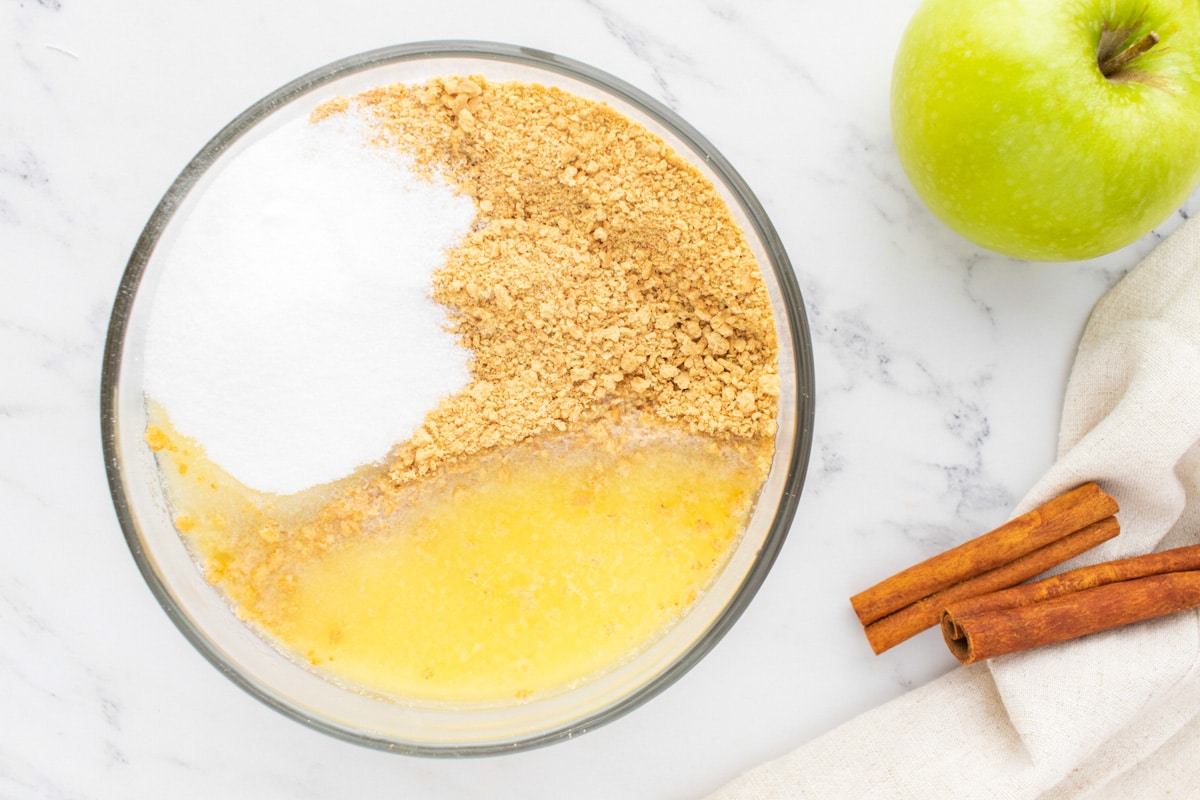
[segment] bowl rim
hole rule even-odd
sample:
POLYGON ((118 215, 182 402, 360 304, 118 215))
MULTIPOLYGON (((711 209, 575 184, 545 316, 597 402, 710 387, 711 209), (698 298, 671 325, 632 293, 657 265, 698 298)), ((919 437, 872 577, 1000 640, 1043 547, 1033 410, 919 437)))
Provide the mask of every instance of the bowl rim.
POLYGON ((476 756, 522 751, 578 736, 627 714, 665 690, 706 656, 739 618, 761 586, 786 540, 799 502, 811 454, 814 418, 814 365, 805 305, 790 259, 768 215, 744 179, 705 137, 665 104, 623 80, 577 60, 525 46, 478 40, 438 40, 400 44, 369 50, 328 63, 289 82, 255 102, 217 132, 184 167, 161 198, 138 237, 118 285, 107 331, 101 371, 100 414, 102 446, 107 479, 115 513, 134 561, 161 608, 200 654, 237 686, 267 706, 315 730, 349 742, 376 749, 422 756, 476 756), (208 637, 194 627, 170 593, 145 550, 137 520, 125 492, 119 451, 117 406, 122 359, 131 312, 139 285, 158 241, 182 201, 208 169, 241 136, 280 109, 313 90, 364 70, 429 58, 488 59, 544 70, 587 84, 630 104, 678 137, 716 173, 741 208, 762 245, 784 303, 796 378, 796 431, 779 502, 759 553, 732 597, 695 643, 667 668, 630 693, 584 717, 513 740, 449 745, 420 744, 353 728, 311 715, 239 670, 208 637))

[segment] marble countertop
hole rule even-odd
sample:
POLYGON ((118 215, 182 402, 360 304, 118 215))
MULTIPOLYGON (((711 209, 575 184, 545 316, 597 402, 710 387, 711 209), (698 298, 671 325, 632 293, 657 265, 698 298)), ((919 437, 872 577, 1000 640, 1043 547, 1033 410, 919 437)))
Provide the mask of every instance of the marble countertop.
POLYGON ((0 796, 56 798, 174 797, 692 798, 955 666, 939 637, 927 633, 879 657, 871 654, 846 598, 888 573, 998 524, 1053 458, 1060 403, 1078 337, 1095 300, 1200 202, 1196 198, 1141 243, 1088 263, 1034 266, 981 251, 948 231, 918 202, 897 161, 888 128, 891 55, 917 0, 635 2, 631 0, 393 2, 195 2, 15 0, 0 15, 0 404, 0 796), (141 579, 115 519, 104 474, 98 411, 101 355, 114 293, 135 239, 163 192, 195 152, 231 117, 290 79, 343 56, 386 45, 431 39, 482 39, 526 45, 581 60, 630 82, 682 114, 734 164, 770 213, 794 264, 807 305, 815 352, 817 413, 811 466, 791 535, 770 576, 745 615, 709 656, 668 690, 630 715, 576 739, 523 754, 463 761, 410 758, 357 747, 297 725, 250 697, 209 665, 176 630, 141 579))

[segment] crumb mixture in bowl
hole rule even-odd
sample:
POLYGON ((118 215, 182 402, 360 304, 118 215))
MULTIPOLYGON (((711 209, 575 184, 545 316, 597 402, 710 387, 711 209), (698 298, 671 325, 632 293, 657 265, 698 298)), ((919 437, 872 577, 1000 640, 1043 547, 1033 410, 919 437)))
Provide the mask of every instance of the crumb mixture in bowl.
MULTIPOLYGON (((797 454, 797 307, 780 304, 778 262, 765 271, 755 244, 711 177, 657 131, 604 101, 538 81, 500 79, 472 70, 339 92, 244 148, 213 174, 161 246, 156 295, 145 316, 142 434, 175 536, 243 626, 329 689, 289 672, 303 691, 262 691, 276 706, 361 704, 375 721, 367 738, 418 752, 455 748, 482 753, 499 741, 538 742, 615 712, 710 648, 766 571, 790 520, 808 441, 797 454)), ((357 739, 356 725, 334 719, 330 731, 357 739)))
POLYGON ((387 87, 323 106, 315 115, 363 113, 372 121, 379 145, 412 154, 420 168, 447 176, 478 203, 475 230, 447 254, 447 264, 433 275, 433 297, 450 309, 453 327, 473 356, 472 385, 437 410, 400 455, 391 477, 400 481, 448 458, 575 424, 604 410, 614 397, 630 397, 663 422, 679 423, 693 432, 747 438, 774 435, 778 384, 774 319, 759 267, 743 233, 711 183, 659 137, 603 104, 539 85, 489 82, 477 76, 387 87))

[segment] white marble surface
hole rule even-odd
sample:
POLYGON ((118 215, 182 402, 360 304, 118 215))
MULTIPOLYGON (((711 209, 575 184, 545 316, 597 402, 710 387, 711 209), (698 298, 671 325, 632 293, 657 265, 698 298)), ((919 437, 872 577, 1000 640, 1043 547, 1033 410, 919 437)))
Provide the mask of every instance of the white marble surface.
POLYGON ((884 575, 998 523, 1052 459, 1061 395, 1077 339, 1094 300, 1181 218, 1122 252, 1084 264, 1030 265, 985 253, 949 233, 918 203, 897 162, 889 134, 887 101, 892 53, 916 0, 646 2, 629 0, 391 2, 284 0, 194 2, 9 0, 0 13, 0 476, 0 798, 174 797, 683 798, 700 796, 765 758, 777 755, 954 666, 936 634, 924 635, 880 657, 872 656, 845 598, 884 575), (439 38, 486 39, 528 45, 588 62, 642 88, 683 114, 733 162, 770 212, 794 261, 810 315, 817 371, 817 423, 811 468, 791 537, 763 589, 738 625, 696 669, 634 714, 566 743, 519 755, 463 761, 423 760, 367 750, 316 733, 259 704, 202 660, 160 610, 134 566, 112 511, 100 454, 98 389, 104 336, 115 289, 135 239, 161 194, 190 157, 230 118, 289 79, 345 55, 389 44, 439 38))

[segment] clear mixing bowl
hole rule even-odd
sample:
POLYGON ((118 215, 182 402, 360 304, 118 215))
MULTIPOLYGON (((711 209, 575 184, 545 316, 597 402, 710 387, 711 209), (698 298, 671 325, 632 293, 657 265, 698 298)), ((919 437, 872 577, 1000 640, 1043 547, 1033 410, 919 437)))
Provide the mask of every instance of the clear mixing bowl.
POLYGON ((103 362, 101 416, 107 472, 116 512, 135 561, 159 603, 189 641, 228 678, 262 702, 311 727, 359 744, 411 754, 453 756, 492 754, 524 749, 575 736, 631 711, 678 679, 716 644, 744 610, 767 575, 787 535, 798 502, 811 449, 813 410, 813 371, 810 341, 801 295, 787 255, 763 208, 733 168, 696 130, 663 105, 632 86, 581 63, 547 53, 501 44, 449 41, 399 45, 350 57, 304 75, 259 101, 222 129, 182 171, 152 214, 130 258, 114 303, 103 362), (660 136, 712 181, 743 228, 762 269, 776 317, 781 385, 776 449, 771 470, 742 539, 717 578, 682 619, 632 660, 565 692, 513 705, 455 706, 383 698, 347 689, 295 661, 239 620, 227 599, 208 582, 175 528, 153 456, 144 439, 147 417, 143 380, 143 354, 154 289, 164 268, 160 245, 174 235, 212 170, 282 123, 306 115, 323 100, 398 82, 415 83, 437 76, 469 74, 550 85, 605 103, 660 136))

